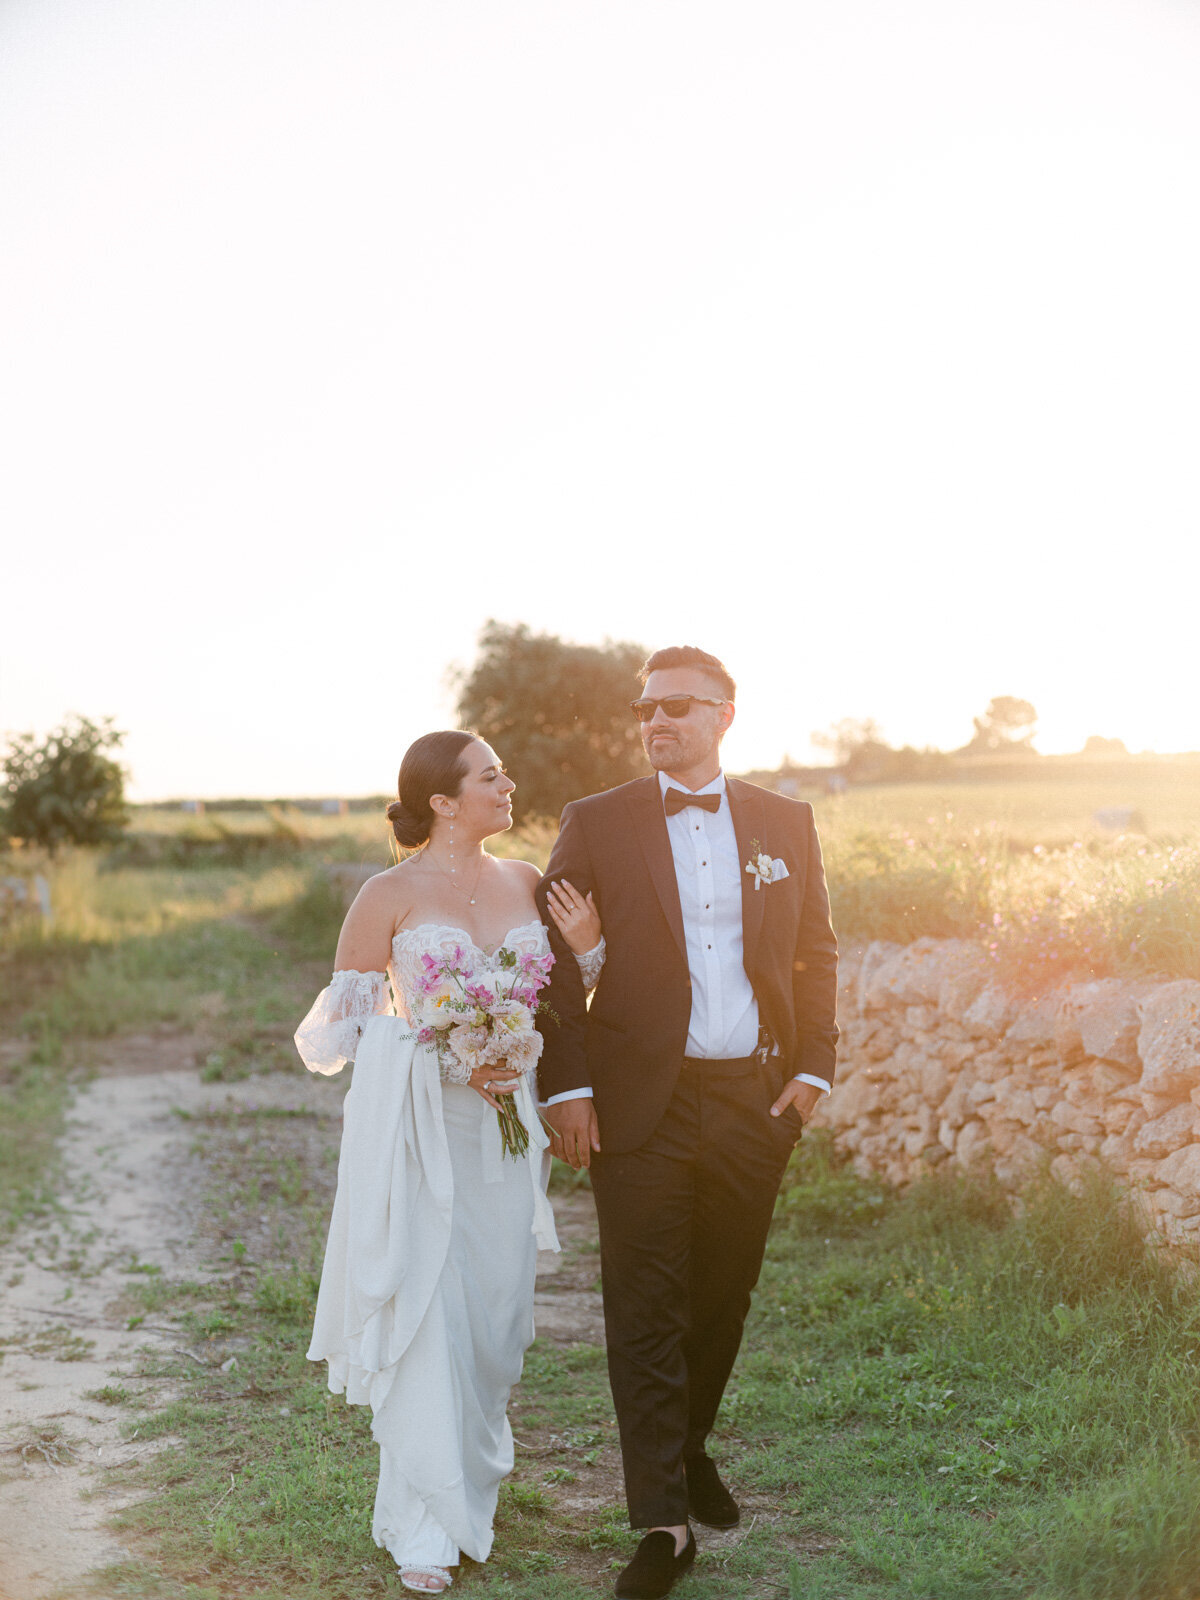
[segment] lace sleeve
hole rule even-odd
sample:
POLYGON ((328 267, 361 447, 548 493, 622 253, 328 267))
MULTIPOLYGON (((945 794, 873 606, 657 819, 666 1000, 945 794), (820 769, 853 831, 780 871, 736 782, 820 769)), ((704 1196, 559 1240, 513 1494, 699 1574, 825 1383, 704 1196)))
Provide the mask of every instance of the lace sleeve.
POLYGON ((598 944, 592 949, 576 956, 585 990, 589 993, 593 990, 598 982, 605 961, 606 945, 602 935, 598 944))
POLYGON ((311 1071, 325 1075, 335 1074, 354 1059, 363 1027, 373 1016, 390 1010, 391 997, 386 972, 335 971, 328 987, 321 992, 294 1036, 297 1049, 306 1067, 311 1071))

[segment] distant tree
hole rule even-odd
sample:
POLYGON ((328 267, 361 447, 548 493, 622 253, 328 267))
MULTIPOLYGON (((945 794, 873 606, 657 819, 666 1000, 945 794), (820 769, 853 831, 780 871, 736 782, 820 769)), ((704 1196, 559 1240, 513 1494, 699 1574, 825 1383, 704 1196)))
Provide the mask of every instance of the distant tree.
POLYGON ((832 752, 838 765, 846 766, 856 759, 860 760, 874 752, 884 751, 889 748, 884 740, 880 726, 873 718, 858 719, 846 718, 839 721, 826 730, 812 733, 811 741, 814 746, 832 752))
POLYGON ((978 754, 1018 750, 1031 751, 1037 719, 1035 707, 1026 700, 1009 696, 1000 696, 991 700, 983 716, 973 718, 975 733, 963 753, 978 754))
POLYGON ((66 844, 99 845, 119 838, 127 819, 124 792, 124 770, 106 752, 117 749, 125 737, 108 717, 97 723, 77 715, 49 734, 40 745, 32 732, 10 736, 0 789, 0 828, 7 836, 43 846, 53 855, 66 844))
POLYGON ((872 719, 843 719, 825 731, 812 734, 811 739, 815 746, 833 751, 844 777, 855 783, 931 780, 944 775, 951 765, 949 755, 935 749, 917 749, 911 746, 894 748, 884 740, 878 723, 872 719))
POLYGON ((1093 735, 1087 738, 1082 753, 1088 756, 1116 756, 1128 754, 1127 748, 1123 740, 1119 738, 1111 738, 1093 735))
POLYGON ((568 801, 619 785, 648 771, 630 702, 640 694, 637 673, 648 653, 642 646, 627 642, 588 646, 570 644, 551 634, 533 634, 525 624, 507 625, 490 619, 480 634, 478 659, 459 681, 458 712, 462 726, 473 728, 495 748, 515 780, 514 815, 518 821, 534 815, 557 816, 568 801))

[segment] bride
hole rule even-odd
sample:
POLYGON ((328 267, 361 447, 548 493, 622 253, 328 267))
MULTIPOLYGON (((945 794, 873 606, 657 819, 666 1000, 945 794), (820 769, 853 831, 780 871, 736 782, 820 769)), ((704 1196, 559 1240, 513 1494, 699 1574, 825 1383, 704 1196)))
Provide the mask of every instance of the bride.
MULTIPOLYGON (((327 1362, 329 1387, 354 1404, 370 1403, 381 1459, 372 1535, 396 1560, 404 1587, 428 1594, 446 1590, 461 1551, 480 1562, 490 1553, 499 1483, 513 1466, 513 1442, 505 1407, 531 1339, 536 1250, 558 1246, 542 1173, 546 1142, 529 1077, 509 1063, 474 1068, 454 1061, 440 1067, 437 1049, 421 1042, 409 1022, 432 966, 448 959, 470 980, 485 981, 516 957, 545 958, 550 946, 533 901, 540 874, 533 864, 491 857, 484 840, 510 827, 514 784, 490 746, 469 733, 446 731, 423 735, 406 752, 388 816, 399 844, 417 853, 367 881, 344 920, 332 978, 295 1035, 299 1053, 310 1070, 331 1075, 353 1060, 353 1082, 346 1097, 338 1183, 308 1358, 327 1362), (513 1097, 529 1137, 529 1151, 515 1159, 503 1153, 497 1114, 502 1097, 513 1097)), ((604 955, 594 908, 565 883, 550 910, 592 985, 604 955)))

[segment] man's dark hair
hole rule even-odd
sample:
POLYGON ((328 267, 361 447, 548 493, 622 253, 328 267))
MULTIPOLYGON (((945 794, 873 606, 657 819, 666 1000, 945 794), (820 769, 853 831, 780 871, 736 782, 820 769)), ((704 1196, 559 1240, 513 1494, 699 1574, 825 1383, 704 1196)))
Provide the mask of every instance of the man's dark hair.
POLYGON ((673 668, 693 668, 705 672, 717 682, 724 698, 733 703, 736 696, 736 684, 724 665, 717 657, 691 645, 665 647, 654 652, 644 664, 639 673, 639 680, 643 687, 652 671, 673 668))

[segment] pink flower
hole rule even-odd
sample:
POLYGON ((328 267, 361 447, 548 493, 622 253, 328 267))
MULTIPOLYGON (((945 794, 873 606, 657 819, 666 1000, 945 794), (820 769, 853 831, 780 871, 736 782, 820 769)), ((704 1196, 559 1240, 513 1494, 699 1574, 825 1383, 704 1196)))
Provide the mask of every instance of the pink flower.
POLYGON ((482 1063, 488 1044, 488 1034, 485 1028, 468 1025, 458 1024, 450 1031, 448 1043, 452 1052, 459 1061, 472 1066, 482 1063))

